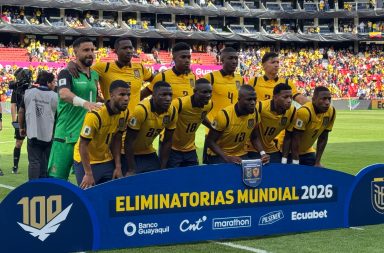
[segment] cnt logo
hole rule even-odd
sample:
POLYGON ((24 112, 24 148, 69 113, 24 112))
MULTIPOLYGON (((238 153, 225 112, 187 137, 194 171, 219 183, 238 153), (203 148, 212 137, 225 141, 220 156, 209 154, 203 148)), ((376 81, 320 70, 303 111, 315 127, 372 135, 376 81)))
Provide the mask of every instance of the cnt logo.
POLYGON ((26 197, 21 198, 17 204, 22 206, 23 215, 23 219, 22 223, 18 222, 16 223, 24 230, 30 233, 33 237, 37 237, 39 240, 44 241, 52 234, 55 233, 61 224, 61 223, 65 221, 70 211, 73 204, 73 202, 62 211, 62 195, 53 195, 48 197, 44 196, 36 196, 32 198, 26 197))
POLYGON ((206 218, 208 217, 204 216, 191 223, 188 219, 183 220, 180 224, 179 228, 181 232, 195 231, 199 231, 203 228, 202 224, 208 219, 206 218))

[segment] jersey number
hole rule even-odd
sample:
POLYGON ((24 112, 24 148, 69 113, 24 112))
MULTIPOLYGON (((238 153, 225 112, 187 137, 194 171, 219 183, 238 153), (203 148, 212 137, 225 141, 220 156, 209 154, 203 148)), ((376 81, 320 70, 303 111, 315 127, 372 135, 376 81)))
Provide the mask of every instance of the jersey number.
POLYGON ((197 123, 189 123, 187 126, 186 133, 191 133, 196 131, 197 127, 197 123))
POLYGON ((232 105, 233 103, 233 93, 232 92, 228 92, 228 98, 231 102, 232 105))
POLYGON ((235 142, 240 142, 244 141, 245 137, 245 133, 243 132, 239 133, 238 133, 235 138, 235 142))
POLYGON ((271 127, 267 127, 264 133, 264 136, 268 136, 266 135, 272 136, 274 133, 276 129, 277 128, 271 127))
POLYGON ((146 135, 146 137, 153 137, 159 135, 162 130, 163 129, 158 129, 150 128, 146 135))

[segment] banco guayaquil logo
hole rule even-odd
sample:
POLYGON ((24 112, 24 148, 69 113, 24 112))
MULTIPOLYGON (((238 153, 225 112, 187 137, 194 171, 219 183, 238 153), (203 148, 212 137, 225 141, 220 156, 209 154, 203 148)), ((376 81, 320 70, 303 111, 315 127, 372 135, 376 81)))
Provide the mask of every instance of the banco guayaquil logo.
POLYGON ((36 196, 31 198, 27 197, 21 198, 17 204, 21 206, 22 210, 22 223, 18 222, 16 223, 24 230, 30 233, 33 237, 37 237, 39 240, 44 241, 52 234, 56 232, 62 222, 66 220, 69 213, 73 204, 73 202, 62 211, 62 195, 53 195, 51 196, 36 196))
POLYGON ((384 178, 374 178, 372 182, 371 183, 371 200, 373 207, 375 211, 381 214, 384 214, 384 178))

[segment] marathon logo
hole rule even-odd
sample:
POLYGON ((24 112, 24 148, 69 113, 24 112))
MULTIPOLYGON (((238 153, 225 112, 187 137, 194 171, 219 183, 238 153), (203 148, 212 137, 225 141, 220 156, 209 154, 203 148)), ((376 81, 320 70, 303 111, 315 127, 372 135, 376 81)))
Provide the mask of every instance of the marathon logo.
POLYGON ((212 221, 212 228, 213 230, 226 229, 240 228, 251 227, 251 216, 240 216, 238 217, 232 217, 218 218, 214 218, 212 221))
POLYGON ((327 214, 327 210, 318 211, 314 210, 310 212, 306 212, 300 213, 302 212, 296 212, 296 211, 291 213, 291 220, 294 221, 304 220, 321 219, 328 218, 327 214))
POLYGON ((270 225, 278 221, 283 219, 284 217, 283 211, 281 210, 277 210, 279 211, 274 211, 266 214, 260 217, 259 222, 259 226, 268 225, 270 225))

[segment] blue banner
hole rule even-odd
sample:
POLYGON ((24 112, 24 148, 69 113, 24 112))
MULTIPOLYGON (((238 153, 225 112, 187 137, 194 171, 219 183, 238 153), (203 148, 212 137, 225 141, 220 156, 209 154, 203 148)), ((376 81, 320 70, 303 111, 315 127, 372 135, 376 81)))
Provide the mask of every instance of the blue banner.
POLYGON ((356 176, 332 170, 307 166, 272 164, 259 168, 260 171, 252 171, 255 176, 263 175, 255 188, 243 184, 244 175, 241 166, 230 164, 221 164, 172 169, 146 173, 105 183, 84 191, 67 182, 51 179, 31 181, 12 191, 0 204, 0 252, 65 252, 146 246, 256 236, 282 234, 372 224, 384 223, 384 164, 373 165, 363 170, 356 176))

